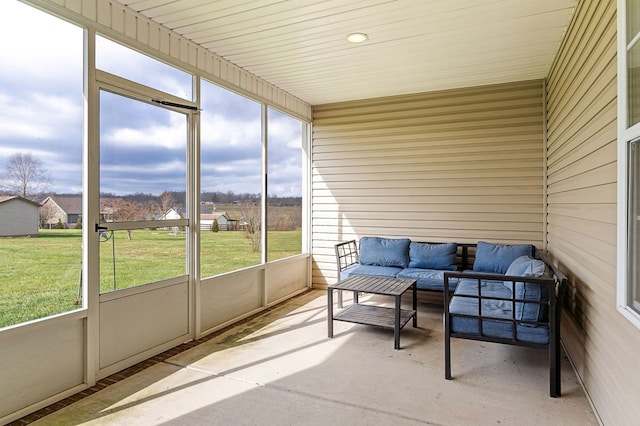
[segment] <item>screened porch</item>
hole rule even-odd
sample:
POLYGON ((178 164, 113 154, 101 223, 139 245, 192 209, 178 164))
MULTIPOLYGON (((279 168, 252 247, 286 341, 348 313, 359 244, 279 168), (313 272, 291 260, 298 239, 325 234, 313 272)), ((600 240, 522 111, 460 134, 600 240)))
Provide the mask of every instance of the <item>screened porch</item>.
MULTIPOLYGON (((3 272, 0 324, 0 423, 18 422, 56 410, 41 423, 212 423, 334 423, 463 424, 511 424, 544 423, 634 425, 639 417, 637 355, 640 351, 640 287, 632 244, 636 220, 632 147, 640 134, 635 104, 636 47, 639 42, 635 2, 620 0, 354 1, 60 0, 8 0, 0 5, 7 19, 0 77, 0 160, 6 165, 25 158, 41 172, 18 196, 41 204, 38 237, 2 238, 3 272), (326 287, 337 279, 334 244, 367 235, 437 242, 531 243, 543 251, 571 280, 561 325, 563 396, 548 398, 545 352, 469 342, 453 342, 453 382, 444 381, 441 300, 419 302, 419 328, 403 330, 401 350, 395 352, 388 333, 367 327, 340 325, 333 340, 326 337, 326 287), (346 38, 356 32, 360 43, 346 38)), ((20 191, 4 168, 1 196, 20 191)), ((15 226, 21 217, 0 211, 0 226, 15 226)))

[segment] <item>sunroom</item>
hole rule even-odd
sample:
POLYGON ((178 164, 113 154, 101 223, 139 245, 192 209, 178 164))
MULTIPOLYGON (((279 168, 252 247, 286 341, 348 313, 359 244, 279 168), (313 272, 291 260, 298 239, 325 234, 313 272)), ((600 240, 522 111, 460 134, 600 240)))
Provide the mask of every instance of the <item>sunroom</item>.
POLYGON ((0 423, 7 423, 90 387, 103 378, 188 341, 202 338, 311 289, 323 289, 336 280, 334 243, 371 235, 431 241, 532 243, 547 253, 572 282, 562 322, 562 345, 599 421, 605 424, 633 424, 639 419, 640 285, 637 276, 637 189, 635 141, 639 134, 635 83, 638 27, 637 2, 620 0, 512 1, 365 1, 47 0, 9 0, 0 5, 5 21, 0 78, 2 191, 37 201, 64 196, 83 206, 74 223, 52 220, 54 212, 40 208, 41 227, 39 237, 2 239, 3 269, 0 296, 0 423), (25 180, 10 179, 25 165, 36 172, 25 180), (360 33, 358 44, 346 40, 351 33, 360 33))

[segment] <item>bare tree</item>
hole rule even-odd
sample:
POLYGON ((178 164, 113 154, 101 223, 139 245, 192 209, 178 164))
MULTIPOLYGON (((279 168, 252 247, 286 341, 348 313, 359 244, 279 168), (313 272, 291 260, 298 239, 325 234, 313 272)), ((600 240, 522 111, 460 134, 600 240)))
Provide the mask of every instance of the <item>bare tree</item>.
MULTIPOLYGON (((128 221, 143 220, 149 213, 149 208, 143 204, 130 200, 116 198, 104 203, 104 208, 109 208, 112 213, 112 219, 114 222, 123 221, 128 221)), ((128 240, 131 240, 132 236, 132 231, 128 228, 127 233, 128 240)))
POLYGON ((39 209, 40 228, 46 228, 48 224, 50 227, 51 221, 56 217, 57 211, 52 202, 49 202, 42 205, 39 209))
POLYGON ((175 201, 171 192, 166 191, 164 192, 158 196, 158 201, 160 208, 161 212, 163 212, 163 213, 167 211, 175 205, 175 201))
POLYGON ((39 159, 30 153, 19 153, 10 157, 8 162, 5 167, 4 173, 0 177, 0 181, 3 188, 17 195, 27 198, 35 198, 47 191, 52 182, 51 178, 39 159))

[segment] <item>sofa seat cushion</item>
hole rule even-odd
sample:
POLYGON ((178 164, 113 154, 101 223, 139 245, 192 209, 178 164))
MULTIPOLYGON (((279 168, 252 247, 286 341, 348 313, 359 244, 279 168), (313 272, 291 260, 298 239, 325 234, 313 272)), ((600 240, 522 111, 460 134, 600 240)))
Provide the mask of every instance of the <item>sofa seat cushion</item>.
POLYGON ((530 244, 520 244, 512 245, 488 243, 483 241, 478 241, 473 269, 476 272, 494 273, 505 274, 507 270, 516 258, 529 255, 530 256, 534 254, 534 246, 530 244))
MULTIPOLYGON (((455 333, 506 339, 512 340, 512 322, 487 319, 480 320, 479 318, 457 317, 451 317, 451 330, 455 333), (482 321, 482 333, 480 333, 480 324, 482 321)), ((548 326, 530 327, 520 324, 516 324, 516 340, 519 341, 545 345, 549 343, 549 331, 548 326)))
MULTIPOLYGON (((527 327, 535 327, 539 326, 534 322, 548 322, 548 304, 549 300, 547 287, 536 283, 530 283, 516 282, 516 287, 515 302, 512 301, 512 293, 510 289, 514 282, 504 281, 481 280, 480 285, 480 295, 484 297, 493 297, 507 300, 510 311, 515 304, 515 319, 519 321, 524 321, 521 325, 527 327), (531 301, 530 304, 521 300, 526 300, 531 301), (507 287, 508 282, 511 286, 507 287)), ((478 279, 462 278, 456 288, 455 295, 465 295, 478 296, 478 279)))
MULTIPOLYGON (((503 281, 481 280, 480 283, 480 295, 484 297, 492 297, 506 299, 511 299, 511 291, 503 285, 503 281)), ((461 278, 456 288, 455 295, 463 295, 478 296, 478 280, 470 278, 461 278)))
POLYGON ((388 266, 406 268, 409 263, 409 246, 411 241, 408 239, 395 239, 376 237, 362 237, 360 241, 360 246, 359 263, 363 265, 388 266))
POLYGON ((350 277, 355 275, 374 276, 386 278, 394 278, 404 269, 399 267, 382 266, 372 265, 360 265, 356 264, 340 272, 340 280, 344 280, 350 277))
MULTIPOLYGON (((444 275, 445 271, 441 270, 416 268, 405 268, 397 276, 397 278, 408 279, 412 279, 416 280, 416 285, 418 289, 423 290, 443 291, 444 285, 444 275)), ((451 291, 455 290, 457 282, 457 279, 453 278, 449 280, 449 287, 451 291)))
MULTIPOLYGON (((512 302, 507 300, 482 299, 482 311, 483 319, 471 318, 479 315, 479 299, 453 295, 448 311, 452 314, 468 315, 472 317, 451 316, 451 332, 480 336, 508 339, 513 339, 512 302)), ((519 341, 541 344, 549 344, 549 333, 548 326, 529 327, 517 322, 515 339, 519 341)))
POLYGON ((415 268, 437 270, 446 270, 455 271, 457 268, 457 261, 456 257, 457 249, 457 243, 429 243, 411 242, 409 248, 409 268, 415 268))

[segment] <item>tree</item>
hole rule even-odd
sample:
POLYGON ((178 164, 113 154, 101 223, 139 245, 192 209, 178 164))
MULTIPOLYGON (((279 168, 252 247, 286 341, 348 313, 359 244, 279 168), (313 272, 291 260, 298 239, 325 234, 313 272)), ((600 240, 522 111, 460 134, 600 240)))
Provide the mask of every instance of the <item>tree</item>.
POLYGON ((164 192, 158 196, 158 202, 160 207, 160 211, 164 213, 174 206, 175 205, 175 201, 173 196, 171 192, 166 191, 164 192))
POLYGON ((15 194, 28 199, 36 198, 40 195, 47 191, 52 182, 51 178, 39 159, 30 153, 18 153, 10 157, 5 167, 4 173, 0 177, 0 182, 5 189, 15 194))
POLYGON ((44 229, 49 225, 50 226, 52 220, 56 217, 57 211, 52 202, 45 202, 39 209, 40 227, 44 229))
MULTIPOLYGON (((143 204, 135 201, 118 198, 115 198, 104 202, 104 207, 109 208, 112 212, 112 218, 114 222, 129 221, 144 220, 149 213, 149 208, 143 204)), ((132 231, 128 228, 127 233, 128 240, 131 240, 132 236, 132 231)))
POLYGON ((250 239, 253 251, 256 252, 261 248, 261 233, 260 229, 261 223, 261 213, 259 204, 250 200, 244 200, 242 207, 242 217, 245 222, 245 236, 250 239))

